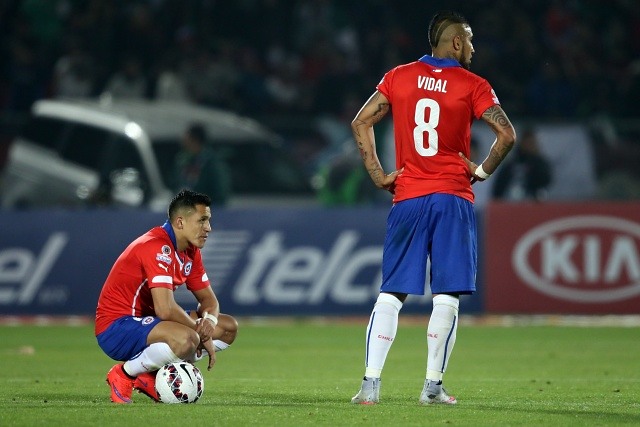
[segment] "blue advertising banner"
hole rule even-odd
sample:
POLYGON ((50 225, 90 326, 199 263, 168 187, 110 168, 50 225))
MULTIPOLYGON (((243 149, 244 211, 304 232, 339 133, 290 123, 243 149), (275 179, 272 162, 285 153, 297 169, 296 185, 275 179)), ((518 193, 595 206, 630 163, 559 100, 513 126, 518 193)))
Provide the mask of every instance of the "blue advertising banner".
MULTIPOLYGON (((214 210, 212 222, 213 232, 202 252, 204 262, 223 311, 239 316, 368 315, 377 296, 381 278, 381 262, 387 207, 373 208, 279 208, 240 210, 226 209, 214 210)), ((143 211, 88 210, 82 211, 3 212, 0 218, 0 315, 93 315, 102 284, 116 258, 132 240, 152 227, 164 223, 164 215, 143 211)), ((402 313, 429 314, 431 307, 431 295, 427 293, 424 297, 410 296, 405 303, 402 313)), ((461 313, 476 313, 482 310, 481 293, 461 299, 461 313)), ((192 308, 196 300, 187 290, 179 289, 175 298, 184 308, 192 308)))

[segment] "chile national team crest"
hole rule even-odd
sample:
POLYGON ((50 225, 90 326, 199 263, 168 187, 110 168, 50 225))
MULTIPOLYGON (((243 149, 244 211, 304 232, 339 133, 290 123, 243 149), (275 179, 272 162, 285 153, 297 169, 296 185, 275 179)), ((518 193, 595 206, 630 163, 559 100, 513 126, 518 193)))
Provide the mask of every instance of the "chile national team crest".
POLYGON ((192 263, 193 262, 189 261, 184 265, 184 273, 186 276, 190 275, 192 267, 192 263))

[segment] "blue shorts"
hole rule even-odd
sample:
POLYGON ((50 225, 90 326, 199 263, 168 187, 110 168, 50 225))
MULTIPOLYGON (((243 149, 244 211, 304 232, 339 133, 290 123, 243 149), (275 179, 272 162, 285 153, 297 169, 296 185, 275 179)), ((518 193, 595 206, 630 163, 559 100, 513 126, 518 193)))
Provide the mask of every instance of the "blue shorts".
POLYGON ((115 321, 104 331, 97 336, 98 343, 102 350, 111 358, 118 361, 126 361, 133 358, 147 347, 147 338, 152 329, 161 321, 159 318, 151 316, 142 317, 125 316, 120 318, 115 321))
POLYGON ((455 195, 438 193, 397 202, 392 208, 387 219, 387 231, 383 250, 382 279, 381 291, 421 295, 425 294, 427 259, 431 263, 430 286, 432 294, 448 293, 470 294, 476 291, 475 283, 477 270, 477 236, 475 216, 472 203, 455 195))

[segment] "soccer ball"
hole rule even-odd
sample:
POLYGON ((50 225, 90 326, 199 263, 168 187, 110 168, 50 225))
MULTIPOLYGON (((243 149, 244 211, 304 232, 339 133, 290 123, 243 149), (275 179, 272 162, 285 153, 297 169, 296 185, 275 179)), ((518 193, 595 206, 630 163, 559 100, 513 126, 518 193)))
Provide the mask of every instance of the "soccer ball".
POLYGON ((157 371, 156 378, 155 388, 161 403, 194 403, 202 396, 204 389, 204 381, 200 370, 192 364, 184 361, 166 364, 157 371))

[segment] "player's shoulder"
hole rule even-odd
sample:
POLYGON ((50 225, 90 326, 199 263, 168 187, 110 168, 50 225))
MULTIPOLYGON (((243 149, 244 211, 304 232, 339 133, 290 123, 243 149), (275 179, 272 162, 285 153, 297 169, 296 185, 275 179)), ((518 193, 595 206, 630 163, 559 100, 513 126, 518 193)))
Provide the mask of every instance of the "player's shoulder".
POLYGON ((421 74, 421 70, 424 70, 425 64, 418 61, 415 61, 398 65, 388 71, 379 84, 396 85, 401 85, 405 84, 417 75, 421 74))
POLYGON ((459 72, 469 80, 472 81, 477 84, 484 83, 488 83, 487 79, 481 76, 470 70, 466 69, 462 67, 459 67, 459 72))
POLYGON ((483 77, 471 71, 461 67, 453 68, 443 71, 443 78, 447 79, 450 83, 448 87, 452 91, 456 88, 463 92, 473 93, 477 90, 481 90, 485 88, 491 89, 490 83, 483 77))
POLYGON ((139 250, 158 250, 163 253, 167 252, 171 252, 172 243, 170 238, 162 227, 154 227, 136 239, 131 245, 134 246, 139 250))
POLYGON ((465 79, 474 81, 481 80, 486 80, 477 74, 470 70, 460 66, 454 67, 448 67, 442 68, 443 72, 444 72, 450 75, 453 75, 460 79, 465 79))
POLYGON ((413 61, 411 62, 398 65, 391 70, 391 71, 398 72, 415 72, 426 67, 426 64, 418 60, 419 61, 413 61))

